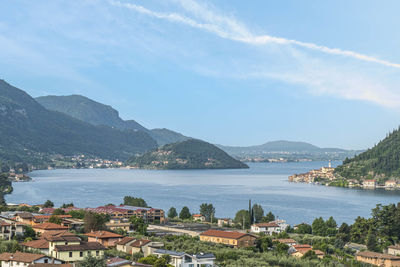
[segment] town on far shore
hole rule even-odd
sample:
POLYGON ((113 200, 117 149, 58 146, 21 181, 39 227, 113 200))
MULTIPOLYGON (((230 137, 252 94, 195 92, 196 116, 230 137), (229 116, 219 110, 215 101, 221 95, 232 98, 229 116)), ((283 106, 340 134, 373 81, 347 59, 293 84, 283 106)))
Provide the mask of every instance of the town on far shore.
POLYGON ((383 250, 376 237, 374 243, 368 233, 367 245, 364 240, 358 242, 351 235, 351 229, 356 227, 357 222, 351 226, 344 223, 339 227, 332 217, 326 220, 317 217, 311 225, 306 223, 291 226, 283 219, 277 217, 271 212, 265 213, 261 205, 249 203, 249 208, 240 210, 236 214, 235 218, 216 218, 214 205, 206 203, 201 204, 198 213, 191 213, 188 207, 183 207, 180 213, 172 206, 167 213, 163 209, 149 207, 144 199, 126 196, 123 203, 119 205, 109 204, 97 207, 79 208, 70 203, 56 208, 51 200, 39 205, 19 204, 9 203, 5 206, 1 206, 0 223, 0 248, 4 247, 0 256, 1 266, 48 267, 120 266, 197 267, 231 266, 238 261, 247 266, 273 265, 278 258, 281 266, 329 266, 367 266, 362 264, 366 263, 379 266, 400 266, 400 245, 395 244, 387 245, 383 250))
POLYGON ((319 169, 315 169, 305 173, 297 174, 292 175, 288 177, 289 182, 302 183, 307 183, 320 185, 333 186, 354 188, 375 189, 381 188, 389 190, 400 189, 400 181, 396 179, 390 179, 383 182, 385 183, 379 183, 377 179, 366 179, 362 180, 352 179, 344 179, 335 173, 335 168, 331 164, 330 160, 327 167, 323 167, 319 169))

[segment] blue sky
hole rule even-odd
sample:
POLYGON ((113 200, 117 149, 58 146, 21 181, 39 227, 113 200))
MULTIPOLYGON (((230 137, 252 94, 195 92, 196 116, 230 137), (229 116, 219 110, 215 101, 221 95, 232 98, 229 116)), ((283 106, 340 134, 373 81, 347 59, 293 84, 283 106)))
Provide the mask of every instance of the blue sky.
POLYGON ((0 77, 34 96, 81 94, 116 108, 124 119, 134 119, 149 128, 166 127, 210 142, 228 145, 252 145, 280 139, 310 142, 319 146, 361 149, 372 146, 399 125, 400 103, 400 37, 397 33, 400 26, 398 15, 400 1, 270 1, 256 0, 250 1, 230 0, 208 1, 184 0, 64 0, 2 0, 0 4, 0 77))

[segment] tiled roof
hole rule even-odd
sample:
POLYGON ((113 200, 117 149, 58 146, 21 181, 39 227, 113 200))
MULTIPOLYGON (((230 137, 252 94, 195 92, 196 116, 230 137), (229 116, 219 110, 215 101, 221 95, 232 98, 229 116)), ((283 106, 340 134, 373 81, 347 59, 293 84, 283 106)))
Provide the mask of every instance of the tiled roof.
POLYGON ((45 239, 51 242, 79 242, 82 240, 77 236, 50 236, 45 239))
POLYGON ((275 239, 272 241, 278 241, 280 243, 286 243, 284 244, 293 243, 298 243, 293 239, 275 239))
POLYGON ((40 240, 35 240, 26 242, 22 244, 24 246, 39 249, 48 249, 49 247, 49 243, 48 241, 43 239, 38 239, 40 240))
POLYGON ((398 244, 396 245, 392 245, 387 248, 389 248, 393 249, 400 250, 400 245, 398 244))
POLYGON ((107 259, 107 263, 106 261, 107 267, 115 267, 128 264, 129 265, 132 263, 128 260, 117 257, 115 257, 113 258, 107 259))
POLYGON ((73 267, 73 265, 71 264, 60 264, 44 263, 34 263, 36 264, 31 264, 27 266, 30 267, 73 267))
POLYGON ((89 237, 93 237, 101 239, 108 238, 122 238, 123 236, 121 235, 106 231, 93 231, 95 232, 86 233, 85 235, 89 237))
POLYGON ((68 230, 49 230, 51 231, 46 231, 46 232, 41 234, 40 238, 42 239, 46 239, 50 237, 61 237, 72 236, 76 236, 76 235, 72 233, 67 231, 68 230))
POLYGON ((68 227, 60 225, 53 223, 45 222, 47 223, 43 223, 32 226, 33 229, 52 230, 59 230, 68 229, 68 227))
POLYGON ((18 252, 14 253, 4 253, 0 254, 0 261, 6 261, 4 262, 13 261, 28 263, 32 263, 32 262, 41 258, 46 257, 45 255, 41 254, 35 254, 27 253, 18 252))
POLYGON ((356 253, 356 256, 366 257, 369 258, 384 259, 388 259, 393 260, 400 261, 400 257, 387 254, 383 254, 369 251, 362 251, 364 252, 360 252, 356 253))
POLYGON ((125 237, 120 240, 121 241, 116 242, 116 245, 125 245, 130 242, 135 240, 135 238, 131 237, 125 237))
POLYGON ((33 218, 33 215, 31 213, 23 212, 24 213, 20 213, 16 216, 18 216, 23 219, 29 219, 33 218))
POLYGON ((301 248, 312 248, 312 246, 307 244, 300 244, 296 245, 294 245, 292 246, 296 249, 301 248))
POLYGON ((55 246, 55 250, 58 251, 77 251, 96 250, 106 250, 106 248, 101 244, 97 242, 81 242, 81 244, 77 245, 59 245, 55 246))
POLYGON ((199 259, 215 259, 215 255, 212 253, 200 253, 193 256, 196 258, 199 259))
POLYGON ((242 238, 244 236, 249 235, 245 233, 235 232, 224 231, 214 230, 208 230, 200 234, 203 236, 209 236, 225 238, 236 239, 242 238))
POLYGON ((272 227, 279 227, 279 225, 275 223, 269 222, 271 223, 262 223, 254 224, 255 226, 260 227, 267 227, 265 228, 272 227))
POLYGON ((139 248, 151 242, 152 241, 144 239, 140 239, 135 241, 131 244, 132 247, 136 247, 139 248))
POLYGON ((314 250, 315 254, 318 255, 325 255, 325 253, 319 250, 314 250))
POLYGON ((154 251, 154 253, 161 254, 168 254, 168 255, 180 257, 186 254, 185 252, 179 252, 168 250, 160 249, 158 249, 154 251))
POLYGON ((68 214, 63 214, 65 215, 37 215, 33 217, 36 219, 49 219, 53 216, 60 218, 72 218, 72 216, 68 214))

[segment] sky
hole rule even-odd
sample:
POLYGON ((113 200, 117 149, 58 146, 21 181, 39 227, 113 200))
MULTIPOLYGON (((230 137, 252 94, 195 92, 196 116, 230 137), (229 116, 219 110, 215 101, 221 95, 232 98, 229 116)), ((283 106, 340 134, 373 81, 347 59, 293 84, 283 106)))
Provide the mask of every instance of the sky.
POLYGON ((118 109, 123 119, 134 119, 147 128, 169 128, 189 136, 224 145, 254 145, 276 140, 306 141, 322 147, 337 147, 351 149, 363 149, 373 146, 399 125, 400 105, 400 19, 398 15, 400 1, 345 0, 329 1, 307 0, 253 1, 231 0, 46 0, 1 0, 0 5, 0 78, 34 96, 80 94, 118 109))

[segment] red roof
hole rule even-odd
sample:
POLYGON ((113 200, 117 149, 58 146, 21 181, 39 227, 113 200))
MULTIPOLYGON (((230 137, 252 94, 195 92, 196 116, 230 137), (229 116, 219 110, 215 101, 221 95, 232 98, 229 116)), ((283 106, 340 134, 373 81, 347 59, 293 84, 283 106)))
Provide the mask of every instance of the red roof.
POLYGON ((143 246, 151 242, 150 240, 142 239, 138 239, 140 240, 136 240, 130 245, 133 247, 141 248, 143 246))
POLYGON ((236 232, 225 231, 213 230, 212 230, 208 230, 202 233, 201 232, 201 236, 209 236, 226 238, 233 239, 239 239, 249 234, 244 233, 236 232))
POLYGON ((264 228, 273 227, 279 227, 279 225, 275 223, 271 223, 273 222, 269 223, 261 223, 255 224, 256 226, 261 227, 266 227, 264 228))
POLYGON ((94 231, 92 232, 84 234, 89 237, 92 237, 101 239, 112 238, 122 238, 123 236, 121 235, 106 231, 94 231))
POLYGON ((46 257, 46 255, 40 254, 25 253, 19 252, 15 252, 17 253, 4 253, 0 254, 0 261, 4 261, 7 262, 12 261, 17 262, 32 263, 32 262, 41 258, 46 257))
POLYGON ((49 249, 49 242, 47 240, 43 239, 38 239, 40 240, 35 240, 26 242, 22 244, 24 246, 39 249, 49 249))
POLYGON ((68 229, 68 227, 52 223, 46 222, 47 223, 43 223, 32 226, 33 229, 52 230, 64 230, 68 229))

